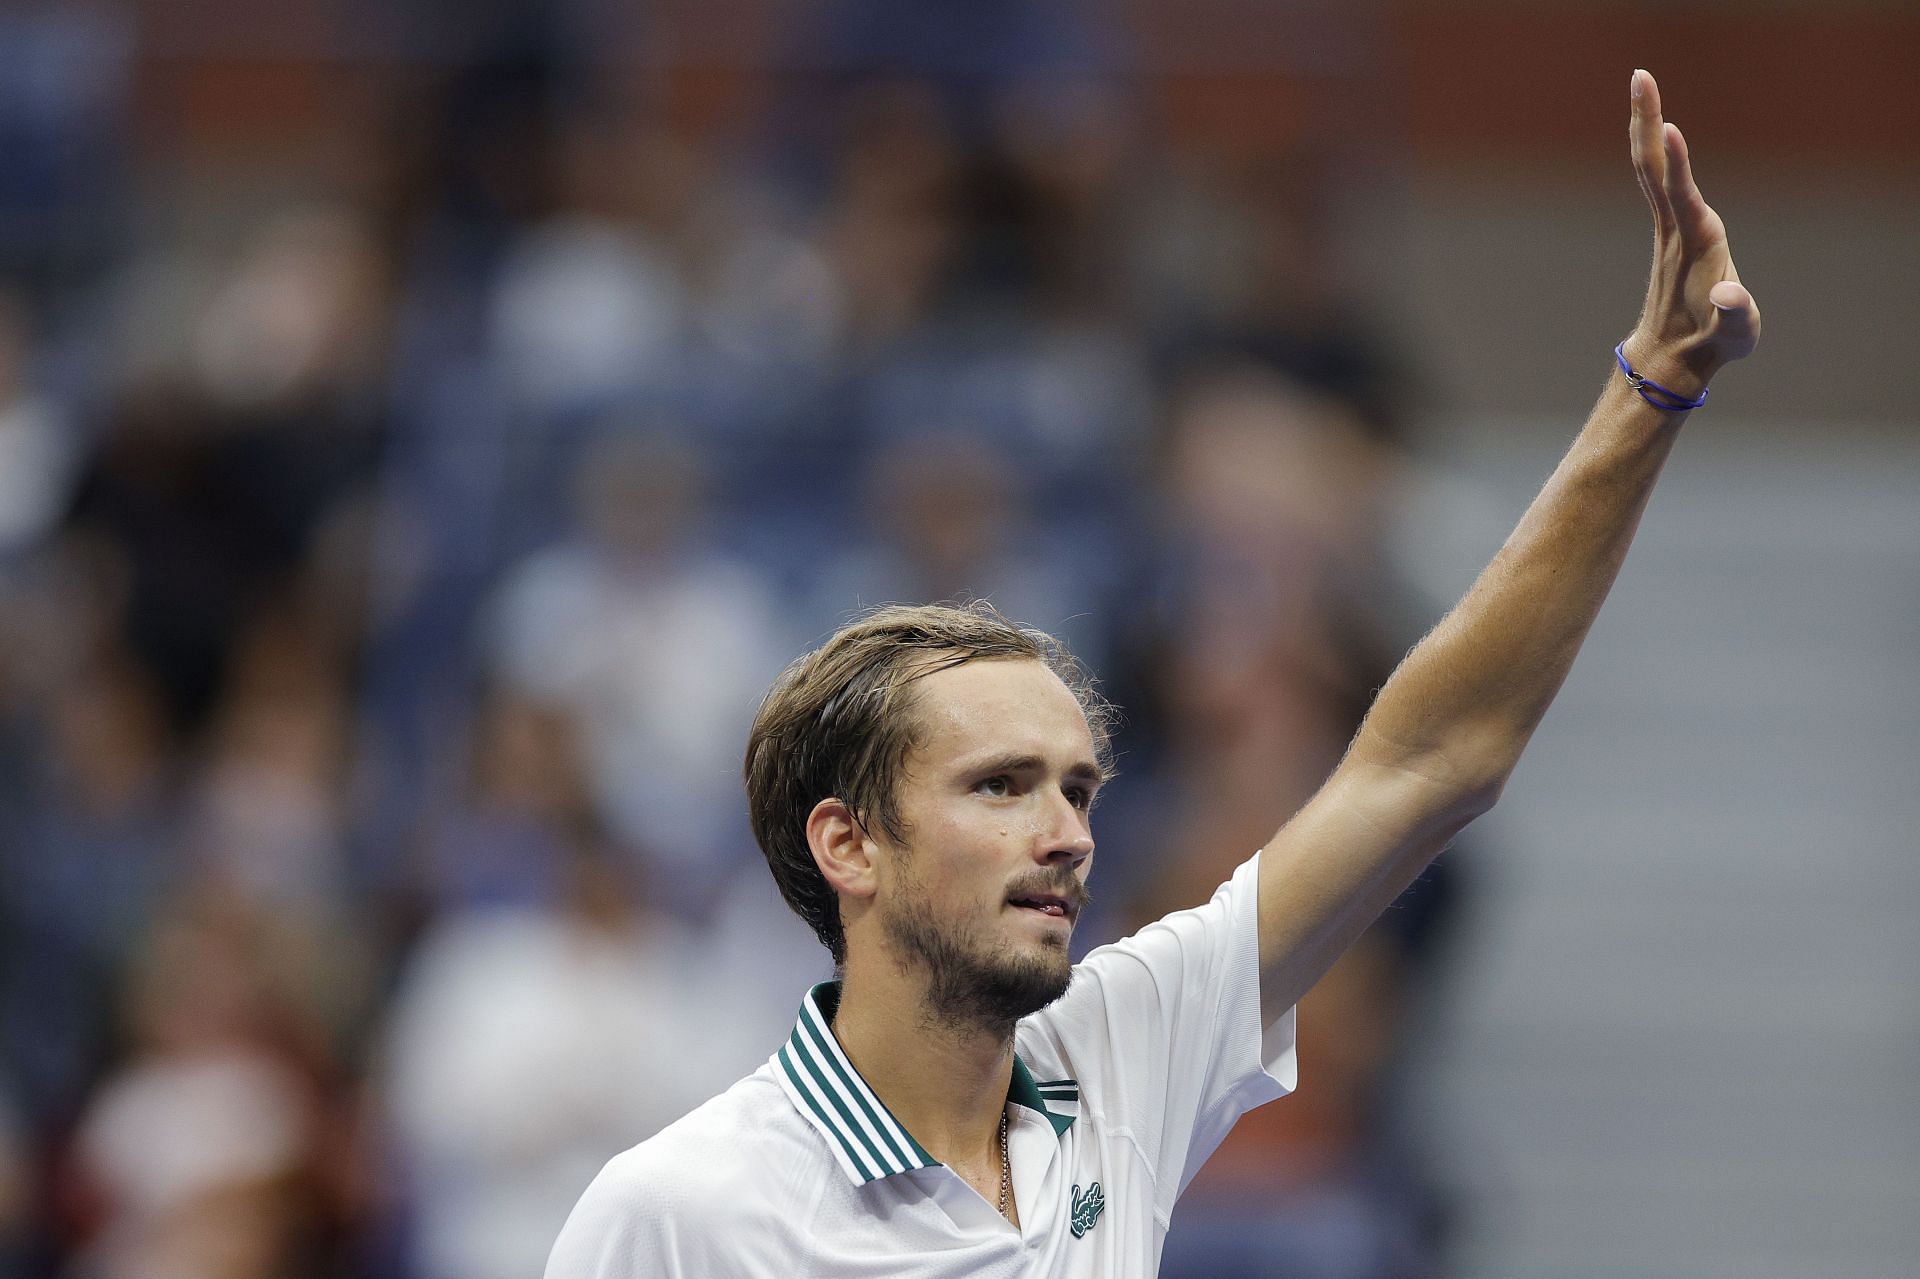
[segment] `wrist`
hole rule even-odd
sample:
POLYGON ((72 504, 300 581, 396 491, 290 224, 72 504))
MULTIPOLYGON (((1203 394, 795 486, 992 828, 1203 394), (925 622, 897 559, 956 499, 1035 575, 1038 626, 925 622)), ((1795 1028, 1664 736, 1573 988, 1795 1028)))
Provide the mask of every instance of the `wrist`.
POLYGON ((1702 345, 1659 340, 1636 328, 1619 347, 1622 357, 1637 375, 1685 400, 1698 400, 1705 394, 1717 366, 1709 350, 1702 345))
POLYGON ((1632 365, 1625 350, 1627 342, 1623 340, 1614 350, 1616 363, 1629 388, 1645 403, 1659 411, 1672 414, 1683 414, 1703 406, 1708 396, 1708 390, 1703 386, 1695 393, 1686 392, 1648 377, 1632 365))

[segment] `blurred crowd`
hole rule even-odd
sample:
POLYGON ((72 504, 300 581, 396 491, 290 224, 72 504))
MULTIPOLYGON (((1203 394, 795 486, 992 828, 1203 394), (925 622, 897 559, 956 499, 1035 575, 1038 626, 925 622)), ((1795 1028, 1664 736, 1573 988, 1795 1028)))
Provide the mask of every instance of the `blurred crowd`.
MULTIPOLYGON (((318 163, 306 182, 158 198, 127 118, 132 38, 82 9, 55 5, 0 17, 0 1276, 124 1279, 499 1279, 537 1274, 565 1212, 599 1165, 763 1061, 828 958, 778 900, 746 828, 738 773, 746 727, 775 673, 862 606, 977 597, 1068 639, 1124 710, 1120 777, 1096 822, 1103 855, 1082 948, 1203 897, 1325 776, 1417 615, 1380 552, 1380 517, 1404 466, 1405 379, 1332 263, 1337 164, 1313 149, 1208 162, 1158 141, 1114 70, 1113 35, 1055 5, 999 3, 1005 48, 958 64, 923 55, 910 15, 946 6, 835 4, 804 30, 752 144, 718 149, 561 55, 528 6, 481 6, 460 47, 408 77, 354 182, 318 163)), ((1182 1202, 1166 1274, 1368 1279, 1432 1274, 1447 1215, 1391 1102, 1394 1051, 1449 899, 1443 874, 1427 877, 1308 999, 1299 1095, 1251 1116, 1182 1202)))

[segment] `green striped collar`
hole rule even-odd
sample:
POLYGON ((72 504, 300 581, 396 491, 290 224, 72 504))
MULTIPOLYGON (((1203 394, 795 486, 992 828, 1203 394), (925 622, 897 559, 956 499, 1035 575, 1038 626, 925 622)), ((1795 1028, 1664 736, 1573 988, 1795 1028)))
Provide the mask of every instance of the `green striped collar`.
MULTIPOLYGON (((814 985, 803 1002, 791 1037, 773 1056, 774 1074, 801 1114, 822 1133, 844 1171, 857 1184, 940 1164, 908 1133, 855 1070, 830 1029, 841 991, 838 980, 814 985)), ((1007 1100, 1046 1116, 1058 1137, 1072 1125, 1078 1105, 1078 1086, 1073 1079, 1037 1081, 1016 1053, 1007 1100)))

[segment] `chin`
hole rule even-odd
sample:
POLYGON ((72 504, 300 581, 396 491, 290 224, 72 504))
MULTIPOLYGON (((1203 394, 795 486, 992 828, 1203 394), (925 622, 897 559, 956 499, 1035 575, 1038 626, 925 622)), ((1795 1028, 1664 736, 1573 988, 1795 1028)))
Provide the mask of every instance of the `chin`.
POLYGON ((993 965, 995 972, 979 984, 981 1006, 1010 1024, 1055 1002, 1065 994, 1072 980, 1072 968, 1067 956, 1064 940, 1042 942, 1043 953, 1027 955, 1010 961, 1003 959, 993 965))
POLYGON ((925 912, 895 911, 886 916, 886 928, 902 961, 927 973, 929 1014, 937 1022, 1010 1034, 1016 1021, 1057 1001, 1067 990, 1073 977, 1067 946, 1070 930, 1052 930, 1023 944, 982 929, 947 925, 925 912))

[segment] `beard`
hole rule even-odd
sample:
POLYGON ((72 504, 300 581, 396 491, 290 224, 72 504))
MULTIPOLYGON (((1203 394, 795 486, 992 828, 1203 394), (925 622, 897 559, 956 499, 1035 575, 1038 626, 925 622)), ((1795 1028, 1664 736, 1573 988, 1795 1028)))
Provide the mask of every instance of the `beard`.
POLYGON ((1073 975, 1064 935, 1047 935, 1039 944, 1039 950, 1013 949, 988 939, 978 927, 946 921, 920 891, 918 883, 903 876, 903 886, 914 889, 895 898, 883 915, 883 926, 896 951, 896 961, 904 970, 919 969, 928 978, 927 1017, 937 1027, 985 1030, 1004 1038, 1011 1036, 1018 1020, 1053 1003, 1067 991, 1073 975))

